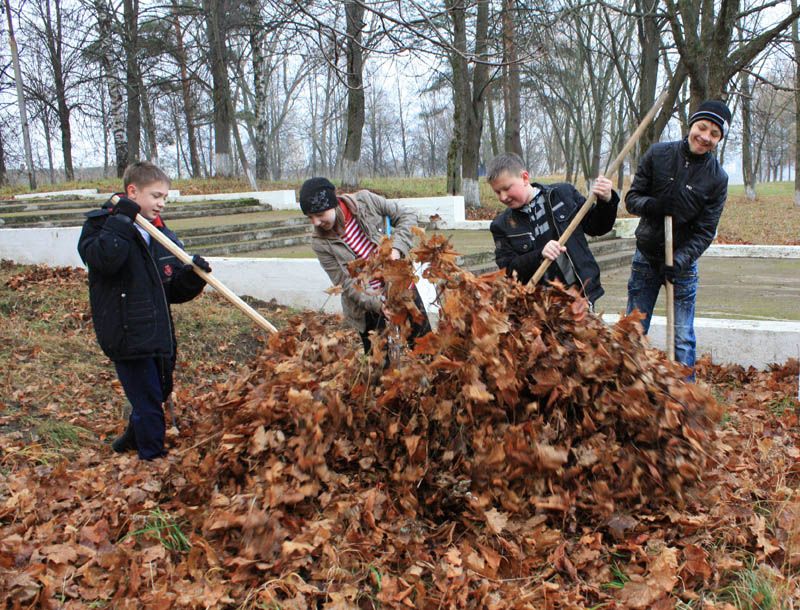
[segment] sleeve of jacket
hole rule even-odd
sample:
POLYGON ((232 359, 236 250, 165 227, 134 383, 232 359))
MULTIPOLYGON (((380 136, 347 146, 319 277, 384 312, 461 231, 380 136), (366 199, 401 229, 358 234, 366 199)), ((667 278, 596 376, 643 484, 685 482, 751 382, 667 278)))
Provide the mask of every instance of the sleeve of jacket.
POLYGON ((653 167, 654 149, 652 145, 645 153, 640 161, 633 179, 631 186, 626 195, 625 202, 627 211, 637 216, 657 216, 656 209, 658 205, 657 198, 652 195, 653 185, 653 167))
POLYGON ((500 223, 497 218, 491 222, 490 228, 495 245, 495 258, 498 268, 506 270, 507 276, 511 277, 516 271, 518 280, 523 284, 529 281, 543 261, 542 250, 538 249, 522 254, 518 254, 511 245, 510 241, 500 223))
MULTIPOLYGON (((593 236, 598 236, 603 235, 612 230, 617 216, 617 212, 620 199, 619 194, 613 189, 610 200, 606 201, 598 199, 591 209, 581 221, 581 227, 585 234, 593 236)), ((586 199, 573 187, 574 195, 580 206, 584 204, 586 199)))
POLYGON ((84 263, 94 271, 104 275, 113 275, 120 270, 128 258, 135 229, 130 219, 123 215, 105 215, 88 218, 84 224, 78 244, 78 251, 84 263))
POLYGON ((727 175, 721 183, 714 196, 701 214, 694 222, 692 226, 692 234, 690 238, 675 250, 673 258, 674 264, 677 268, 685 269, 702 255, 714 239, 727 196, 727 175))
POLYGON ((393 247, 401 253, 403 257, 407 257, 413 243, 412 227, 417 223, 417 216, 412 210, 402 207, 397 200, 388 200, 380 196, 373 193, 368 193, 371 199, 382 216, 388 216, 391 222, 391 233, 393 247))
POLYGON ((329 277, 333 285, 341 287, 345 295, 366 311, 377 312, 381 311, 382 301, 378 295, 369 294, 358 289, 354 280, 350 275, 348 269, 338 261, 333 253, 318 239, 312 239, 312 247, 321 265, 329 277))
POLYGON ((205 280, 194 272, 192 265, 182 265, 175 273, 174 277, 169 281, 165 287, 168 301, 171 303, 182 303, 192 300, 202 292, 206 284, 205 280))

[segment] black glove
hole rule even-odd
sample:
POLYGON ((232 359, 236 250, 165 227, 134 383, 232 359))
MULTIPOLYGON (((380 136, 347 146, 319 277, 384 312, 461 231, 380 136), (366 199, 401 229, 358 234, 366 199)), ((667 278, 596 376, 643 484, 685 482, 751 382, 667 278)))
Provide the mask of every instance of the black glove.
POLYGON ((202 257, 198 254, 194 254, 192 258, 192 263, 203 271, 207 273, 211 273, 211 268, 208 262, 202 257))
POLYGON ((663 194, 657 199, 657 203, 658 213, 663 216, 673 216, 673 201, 672 197, 668 194, 663 194))
POLYGON ((679 269, 674 265, 670 265, 662 264, 660 267, 660 273, 665 279, 671 283, 674 283, 675 279, 679 273, 679 269))
POLYGON ((115 214, 121 214, 128 217, 133 221, 135 220, 137 214, 141 212, 141 207, 134 201, 126 197, 122 196, 114 207, 112 213, 115 214))

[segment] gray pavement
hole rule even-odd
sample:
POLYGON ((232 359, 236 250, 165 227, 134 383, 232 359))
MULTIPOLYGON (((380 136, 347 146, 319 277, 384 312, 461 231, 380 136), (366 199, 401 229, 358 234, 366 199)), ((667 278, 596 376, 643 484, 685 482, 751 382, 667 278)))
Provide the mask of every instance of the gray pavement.
MULTIPOLYGON (((774 320, 800 320, 800 259, 762 259, 701 257, 699 264, 699 283, 695 317, 739 319, 774 320)), ((606 293, 597 303, 598 311, 604 313, 624 313, 630 267, 604 273, 600 278, 606 293)), ((656 304, 655 315, 665 315, 666 295, 663 288, 656 304)))

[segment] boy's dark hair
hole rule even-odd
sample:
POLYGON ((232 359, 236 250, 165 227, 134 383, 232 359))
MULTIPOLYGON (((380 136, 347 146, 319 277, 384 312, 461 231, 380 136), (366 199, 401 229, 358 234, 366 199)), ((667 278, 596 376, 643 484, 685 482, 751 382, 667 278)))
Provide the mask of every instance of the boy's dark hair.
POLYGON ((148 161, 138 161, 129 165, 126 169, 123 175, 123 187, 126 192, 127 187, 132 184, 140 188, 146 187, 156 182, 164 182, 168 185, 171 185, 171 180, 167 174, 156 165, 148 161))
POLYGON ((506 172, 512 175, 518 175, 527 170, 526 166, 520 156, 511 152, 505 152, 497 155, 490 163, 487 170, 487 181, 492 182, 498 178, 502 173, 506 172))

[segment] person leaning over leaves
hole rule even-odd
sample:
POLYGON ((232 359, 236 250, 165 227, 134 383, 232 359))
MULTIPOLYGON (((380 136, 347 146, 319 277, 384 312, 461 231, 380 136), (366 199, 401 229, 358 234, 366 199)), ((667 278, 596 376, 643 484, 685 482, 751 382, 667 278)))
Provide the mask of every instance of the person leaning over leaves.
MULTIPOLYGON (((398 259, 407 256, 412 244, 411 228, 416 222, 415 214, 399 206, 397 201, 389 200, 365 190, 336 197, 335 186, 325 177, 313 177, 303 183, 299 195, 301 209, 314 226, 312 248, 333 284, 342 288, 341 302, 345 318, 359 332, 366 354, 371 350, 369 331, 385 329, 387 315, 382 294, 383 288, 376 279, 362 291, 350 275, 347 264, 358 258, 368 258, 376 249, 387 229, 387 219, 391 227, 392 247, 392 259, 398 259)), ((419 291, 414 287, 414 302, 424 318, 421 323, 412 322, 411 340, 423 336, 431 329, 419 291)))
POLYGON ((542 278, 542 282, 558 279, 566 286, 576 286, 592 305, 604 294, 600 281, 600 269, 588 245, 585 235, 603 235, 611 230, 615 222, 619 198, 607 178, 600 175, 591 187, 598 200, 562 247, 558 240, 586 199, 568 182, 545 185, 529 182, 529 174, 521 158, 513 153, 501 153, 492 160, 488 169, 487 178, 498 199, 508 207, 493 220, 490 226, 495 245, 495 259, 499 268, 505 268, 508 276, 515 274, 521 283, 528 283, 545 258, 553 261, 542 278))
MULTIPOLYGON (((91 311, 97 339, 104 353, 113 361, 120 381, 132 408, 126 431, 111 444, 115 452, 137 450, 140 460, 150 460, 165 456, 165 422, 162 404, 172 392, 176 349, 176 339, 169 304, 189 301, 202 292, 206 282, 195 273, 191 265, 185 265, 134 222, 139 213, 174 242, 182 246, 175 234, 165 226, 160 216, 171 181, 161 169, 149 162, 136 162, 127 168, 123 177, 124 191, 115 205, 109 200, 100 209, 88 212, 78 243, 79 254, 88 268, 91 311)), ((195 255, 191 261, 207 273, 212 269, 202 257, 195 255)))
MULTIPOLYGON (((636 230, 636 248, 628 284, 627 314, 637 309, 646 316, 642 321, 644 332, 648 332, 653 310, 661 286, 668 280, 674 285, 674 304, 675 350, 676 359, 690 368, 694 368, 696 343, 693 322, 698 279, 697 260, 713 241, 727 195, 728 177, 712 152, 723 137, 728 133, 731 117, 729 108, 721 101, 704 101, 689 119, 690 132, 683 140, 653 144, 641 159, 626 199, 626 207, 629 212, 641 217, 636 230), (672 267, 665 264, 664 216, 672 216, 674 251, 672 267)), ((693 371, 688 380, 695 379, 693 371)))

